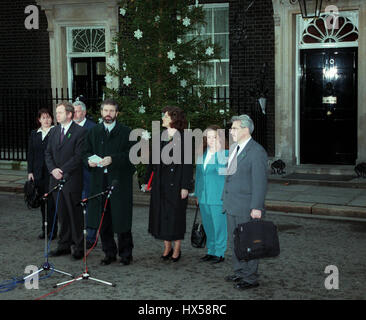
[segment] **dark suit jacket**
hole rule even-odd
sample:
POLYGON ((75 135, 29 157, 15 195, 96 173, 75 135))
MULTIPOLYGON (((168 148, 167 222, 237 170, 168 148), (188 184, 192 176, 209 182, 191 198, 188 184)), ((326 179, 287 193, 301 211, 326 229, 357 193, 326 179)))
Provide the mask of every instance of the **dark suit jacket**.
MULTIPOLYGON (((79 192, 81 193, 83 185, 83 177, 82 154, 84 146, 84 141, 87 130, 73 122, 70 127, 65 136, 62 143, 60 143, 61 128, 60 124, 51 129, 48 145, 45 154, 45 159, 50 174, 54 168, 60 168, 64 174, 68 173, 69 177, 63 189, 66 192, 79 192)), ((50 182, 50 186, 51 188, 57 184, 57 181, 51 175, 50 182)))
POLYGON ((83 128, 86 128, 88 130, 95 126, 96 125, 95 122, 91 121, 93 120, 86 119, 86 123, 85 121, 83 128))
MULTIPOLYGON (((37 186, 42 185, 40 184, 48 183, 48 172, 45 161, 45 151, 47 147, 48 139, 50 135, 50 130, 42 142, 42 132, 37 133, 37 129, 32 130, 28 141, 27 166, 28 173, 33 173, 34 179, 37 186)), ((47 189, 48 185, 44 187, 47 189)))
MULTIPOLYGON (((222 198, 223 202, 223 210, 231 215, 238 216, 248 221, 250 220, 250 213, 252 209, 257 209, 262 211, 262 215, 264 218, 265 208, 265 198, 267 190, 268 172, 268 157, 266 152, 263 147, 252 138, 247 144, 237 158, 237 166, 234 174, 226 176, 222 198)), ((231 149, 231 151, 235 150, 237 143, 231 149)))

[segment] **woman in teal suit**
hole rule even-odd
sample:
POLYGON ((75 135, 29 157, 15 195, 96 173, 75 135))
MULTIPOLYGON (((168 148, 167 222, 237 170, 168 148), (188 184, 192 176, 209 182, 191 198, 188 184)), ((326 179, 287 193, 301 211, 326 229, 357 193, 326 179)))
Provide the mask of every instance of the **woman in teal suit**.
POLYGON ((200 259, 203 261, 209 261, 212 263, 219 263, 224 261, 224 256, 227 246, 227 226, 226 215, 223 211, 221 198, 225 180, 224 170, 226 166, 226 162, 228 155, 224 135, 218 134, 219 126, 213 125, 207 128, 203 143, 203 154, 197 159, 195 183, 195 194, 201 213, 203 226, 207 236, 207 254, 200 259))

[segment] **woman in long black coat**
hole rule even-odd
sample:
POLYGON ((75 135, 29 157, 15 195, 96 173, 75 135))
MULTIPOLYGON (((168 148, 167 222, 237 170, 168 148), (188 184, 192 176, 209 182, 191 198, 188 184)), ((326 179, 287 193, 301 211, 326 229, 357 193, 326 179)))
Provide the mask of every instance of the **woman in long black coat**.
POLYGON ((184 164, 184 134, 183 130, 187 128, 187 121, 183 112, 180 108, 168 106, 163 109, 163 127, 167 128, 168 141, 162 141, 160 145, 160 155, 161 159, 160 164, 150 164, 148 166, 145 178, 147 184, 153 171, 153 176, 151 186, 151 195, 149 215, 149 224, 148 231, 157 239, 164 240, 164 251, 161 257, 164 260, 172 259, 175 263, 181 258, 181 240, 183 240, 186 229, 186 211, 188 199, 188 193, 193 185, 193 164, 184 164), (178 161, 174 158, 173 152, 174 148, 180 148, 181 152, 178 161), (168 157, 173 158, 172 163, 166 165, 168 157), (170 150, 169 155, 164 155, 164 150, 170 150), (174 242, 174 250, 171 243, 174 242))
MULTIPOLYGON (((49 185, 49 173, 45 161, 45 150, 47 146, 50 130, 53 126, 53 118, 51 112, 47 109, 43 108, 38 111, 38 115, 36 120, 38 128, 31 131, 28 143, 27 165, 28 175, 28 180, 33 180, 40 194, 42 195, 48 191, 49 185)), ((47 235, 51 232, 52 228, 55 208, 53 199, 49 196, 47 203, 47 218, 48 226, 47 235)), ((46 230, 44 225, 46 212, 46 207, 43 200, 41 204, 42 224, 42 231, 39 235, 39 239, 44 239, 46 230)), ((55 238, 57 234, 57 221, 56 219, 54 229, 53 238, 55 238)))

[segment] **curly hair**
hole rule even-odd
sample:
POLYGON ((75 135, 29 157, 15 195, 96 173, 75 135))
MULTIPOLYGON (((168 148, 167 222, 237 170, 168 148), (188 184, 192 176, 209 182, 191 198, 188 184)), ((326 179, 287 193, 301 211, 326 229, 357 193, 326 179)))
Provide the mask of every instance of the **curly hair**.
POLYGON ((170 127, 176 129, 180 131, 187 129, 188 125, 184 111, 180 108, 176 106, 167 106, 163 108, 162 112, 165 113, 167 112, 171 119, 170 127))

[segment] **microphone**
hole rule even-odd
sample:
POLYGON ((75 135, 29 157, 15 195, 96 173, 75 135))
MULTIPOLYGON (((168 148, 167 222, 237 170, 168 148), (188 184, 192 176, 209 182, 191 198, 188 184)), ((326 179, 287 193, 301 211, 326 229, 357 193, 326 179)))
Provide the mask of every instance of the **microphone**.
POLYGON ((114 179, 109 187, 107 187, 107 189, 111 191, 118 187, 119 185, 119 181, 115 179, 115 181, 114 179))
POLYGON ((58 186, 63 186, 68 180, 70 176, 68 173, 65 173, 62 178, 58 181, 58 186))

